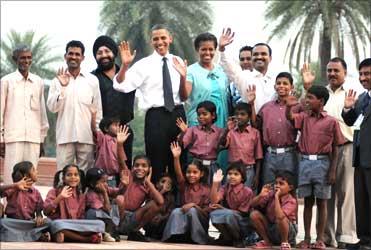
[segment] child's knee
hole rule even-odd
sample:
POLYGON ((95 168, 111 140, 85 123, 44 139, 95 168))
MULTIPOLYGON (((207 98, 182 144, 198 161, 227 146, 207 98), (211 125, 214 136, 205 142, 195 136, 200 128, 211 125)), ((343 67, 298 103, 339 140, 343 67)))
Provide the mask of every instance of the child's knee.
POLYGON ((116 198, 116 204, 119 206, 123 206, 125 202, 124 200, 124 196, 122 195, 118 195, 116 198))
POLYGON ((250 219, 254 222, 259 220, 262 216, 262 215, 259 211, 255 210, 253 210, 250 214, 250 219))

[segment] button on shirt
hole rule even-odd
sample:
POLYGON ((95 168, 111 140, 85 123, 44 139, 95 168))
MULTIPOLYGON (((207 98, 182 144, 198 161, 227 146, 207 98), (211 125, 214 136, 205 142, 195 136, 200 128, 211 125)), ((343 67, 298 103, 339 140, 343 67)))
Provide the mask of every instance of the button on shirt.
POLYGON ((269 71, 264 75, 258 71, 254 69, 253 71, 243 70, 241 68, 238 64, 234 63, 226 56, 225 52, 221 52, 220 64, 229 78, 235 85, 241 95, 243 101, 246 102, 247 98, 247 89, 249 85, 256 85, 256 93, 255 106, 256 114, 260 109, 266 102, 273 100, 275 93, 274 87, 275 83, 275 74, 269 71))
MULTIPOLYGON (((115 76, 113 81, 114 83, 113 87, 118 91, 126 93, 130 92, 138 88, 142 96, 139 100, 139 108, 146 110, 153 107, 164 107, 163 81, 162 70, 163 65, 162 56, 155 51, 153 54, 138 61, 131 67, 128 70, 125 74, 125 78, 123 82, 119 83, 116 79, 117 75, 115 76)), ((178 105, 182 103, 179 96, 180 75, 179 74, 174 67, 173 61, 173 57, 177 57, 178 61, 183 62, 180 58, 168 53, 166 56, 172 84, 173 97, 175 105, 178 105)))
POLYGON ((43 80, 36 75, 29 73, 26 80, 18 70, 15 72, 4 76, 1 80, 1 131, 4 131, 4 138, 0 139, 7 143, 24 141, 28 142, 39 143, 43 142, 47 134, 48 126, 49 128, 46 112, 44 94, 44 87, 43 80))
POLYGON ((80 143, 93 144, 93 137, 91 129, 91 110, 97 110, 97 125, 102 117, 102 112, 101 99, 98 79, 93 75, 89 73, 81 73, 75 78, 70 76, 69 84, 63 88, 56 77, 51 84, 47 104, 50 111, 58 114, 56 126, 56 136, 58 145, 59 144, 79 142, 80 143))
POLYGON ((351 86, 345 82, 342 86, 334 91, 333 91, 328 84, 327 88, 329 91, 329 99, 324 107, 324 110, 330 115, 335 118, 339 123, 340 129, 344 137, 349 141, 353 141, 353 139, 354 127, 350 127, 346 125, 341 115, 344 106, 344 102, 346 94, 352 87, 358 87, 356 86, 351 86))

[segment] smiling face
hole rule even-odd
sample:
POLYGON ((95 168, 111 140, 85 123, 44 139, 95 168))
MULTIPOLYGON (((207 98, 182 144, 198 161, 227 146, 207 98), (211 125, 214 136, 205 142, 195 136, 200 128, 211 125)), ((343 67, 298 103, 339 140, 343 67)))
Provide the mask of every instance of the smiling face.
POLYGON ((30 69, 32 62, 32 55, 31 51, 22 51, 18 53, 18 56, 15 61, 17 61, 16 62, 19 72, 23 73, 27 73, 30 69))
POLYGON ((203 107, 199 107, 201 108, 197 109, 197 118, 200 125, 204 126, 208 125, 212 125, 215 118, 215 114, 210 112, 203 107))
POLYGON ((116 137, 117 135, 118 130, 120 125, 120 122, 112 122, 106 131, 107 133, 113 137, 116 137))
POLYGON ((66 185, 72 187, 78 187, 78 186, 80 183, 80 175, 78 170, 79 169, 74 166, 70 166, 69 168, 68 166, 66 173, 63 177, 63 181, 64 185, 66 185))
POLYGON ((197 52, 198 52, 200 64, 203 65, 209 65, 211 62, 212 64, 212 59, 214 58, 215 52, 215 45, 213 41, 203 41, 201 42, 200 43, 199 48, 197 52))
POLYGON ((305 100, 305 104, 308 109, 313 111, 314 112, 318 112, 322 109, 323 105, 323 100, 318 98, 314 95, 310 93, 307 93, 306 96, 305 100))
POLYGON ((234 169, 229 169, 227 175, 227 179, 229 184, 235 186, 233 185, 237 185, 241 183, 242 181, 242 176, 240 172, 238 170, 234 169))
POLYGON ((271 60, 271 56, 269 55, 269 51, 268 47, 263 45, 259 45, 259 46, 254 47, 252 53, 252 59, 254 68, 258 71, 265 74, 268 68, 268 66, 271 60))
POLYGON ((250 119, 250 117, 249 115, 245 110, 241 109, 236 109, 235 111, 235 115, 237 122, 238 127, 243 127, 247 125, 250 119))
POLYGON ((162 56, 164 56, 168 53, 170 45, 172 42, 172 37, 169 32, 165 29, 160 29, 156 30, 153 30, 151 36, 151 40, 152 46, 157 53, 162 56))
POLYGON ((197 166, 193 164, 189 164, 186 171, 186 178, 189 184, 194 184, 200 182, 200 180, 203 176, 204 174, 197 166))
POLYGON ((114 64, 114 58, 115 58, 113 53, 109 48, 105 46, 101 46, 97 51, 95 57, 98 64, 98 67, 103 70, 108 70, 113 68, 114 64))
POLYGON ((363 66, 359 71, 359 80, 363 87, 368 90, 371 90, 371 66, 363 66))
POLYGON ((69 47, 64 57, 66 61, 69 71, 79 69, 82 61, 84 60, 84 56, 82 53, 82 49, 79 47, 69 47))
POLYGON ((284 77, 278 77, 275 83, 275 88, 276 92, 280 98, 288 96, 293 89, 294 87, 290 82, 288 78, 284 77))
POLYGON ((160 191, 164 189, 170 191, 172 188, 172 184, 173 186, 171 178, 169 176, 165 176, 163 177, 158 181, 156 185, 156 189, 160 191))
POLYGON ((239 55, 240 65, 243 70, 248 70, 252 71, 253 67, 252 62, 252 52, 248 50, 242 50, 239 55))
POLYGON ((149 173, 150 166, 149 165, 147 160, 145 159, 140 158, 135 160, 134 165, 132 169, 133 174, 136 178, 140 179, 144 179, 149 173))

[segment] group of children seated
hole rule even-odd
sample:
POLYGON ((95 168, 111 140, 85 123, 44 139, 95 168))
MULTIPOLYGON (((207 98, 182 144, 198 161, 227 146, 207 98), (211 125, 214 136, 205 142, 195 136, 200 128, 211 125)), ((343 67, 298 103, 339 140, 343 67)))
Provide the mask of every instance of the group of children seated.
MULTIPOLYGON (((334 133, 337 125, 327 128, 326 141, 318 139, 316 147, 311 146, 316 135, 314 119, 325 119, 321 112, 328 98, 324 87, 314 86, 308 90, 305 107, 301 107, 290 93, 293 89, 292 76, 281 72, 276 80, 277 99, 271 102, 280 106, 277 112, 267 112, 270 106, 263 107, 256 118, 253 106, 254 98, 248 103, 239 103, 235 109, 235 116, 230 118, 226 130, 212 125, 217 118, 215 105, 209 101, 200 102, 197 108, 199 125, 188 128, 184 120, 178 119, 177 124, 181 131, 178 140, 169 145, 174 158, 175 180, 166 172, 154 185, 151 181, 151 162, 144 154, 134 157, 132 169, 128 169, 123 145, 129 135, 127 126, 119 126, 119 120, 104 118, 100 124, 100 132, 95 129, 95 116, 93 111, 92 128, 97 147, 96 165, 85 173, 71 163, 55 174, 53 187, 48 193, 44 203, 39 192, 33 185, 37 180, 37 172, 30 162, 20 162, 14 166, 12 177, 14 184, 1 186, 1 197, 7 197, 6 218, 1 219, 2 229, 0 233, 2 241, 52 241, 61 242, 70 241, 99 243, 103 240, 108 242, 119 241, 121 234, 128 235, 128 240, 146 241, 153 240, 244 247, 256 232, 261 240, 253 243, 255 248, 268 249, 279 243, 282 249, 290 249, 296 238, 298 205, 296 197, 297 181, 299 195, 306 198, 315 196, 319 202, 328 200, 327 194, 319 195, 319 189, 327 187, 326 177, 314 178, 318 173, 312 170, 322 161, 321 169, 332 175, 329 159, 324 157, 312 158, 317 155, 325 156, 326 152, 315 152, 329 143, 329 151, 333 145, 341 144, 341 138, 334 133), (224 177, 217 161, 218 151, 228 149, 228 166, 224 177), (209 221, 221 232, 219 238, 215 240, 208 235, 209 221), (296 153, 296 130, 301 131, 298 147, 301 154, 298 171, 297 158, 290 156, 296 153), (181 153, 186 149, 190 157, 189 164, 181 166, 181 153), (263 158, 263 144, 267 149, 268 159, 265 155, 263 171, 260 163, 263 158), (285 144, 269 145, 274 140, 285 140, 285 144), (268 134, 286 129, 284 136, 268 134), (257 193, 261 172, 263 173, 263 184, 257 193), (280 160, 281 153, 291 153, 280 160), (273 118, 283 122, 269 122, 273 118), (145 232, 145 236, 140 232, 142 228, 145 232)), ((324 236, 318 235, 319 241, 324 236)))

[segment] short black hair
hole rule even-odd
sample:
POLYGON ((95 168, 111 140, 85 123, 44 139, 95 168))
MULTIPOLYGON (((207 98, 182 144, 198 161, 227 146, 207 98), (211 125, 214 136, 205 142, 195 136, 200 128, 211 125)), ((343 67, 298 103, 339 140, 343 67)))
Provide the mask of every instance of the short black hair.
POLYGON ((104 134, 108 133, 105 131, 108 130, 108 129, 111 124, 116 122, 120 122, 120 119, 117 117, 103 117, 99 124, 99 128, 104 134))
POLYGON ((328 62, 340 62, 342 66, 345 70, 346 72, 347 68, 347 65, 344 59, 343 59, 339 57, 335 57, 329 60, 331 61, 328 62))
POLYGON ((213 120, 214 123, 217 119, 216 107, 214 103, 211 101, 205 100, 207 101, 200 102, 197 106, 196 111, 200 108, 204 108, 211 113, 215 115, 215 118, 213 120))
POLYGON ((244 102, 241 102, 237 104, 235 108, 235 111, 239 110, 243 110, 247 112, 247 113, 251 118, 252 114, 252 105, 244 102))
POLYGON ((226 171, 227 175, 230 170, 234 170, 238 171, 241 175, 242 179, 242 183, 245 183, 247 177, 246 176, 245 166, 242 161, 236 161, 238 162, 234 162, 230 163, 226 171))
POLYGON ((144 154, 139 154, 135 156, 133 160, 133 163, 136 163, 134 162, 140 159, 146 160, 149 166, 151 167, 151 162, 149 158, 149 157, 144 154))
POLYGON ((202 33, 197 36, 194 41, 194 45, 196 52, 199 49, 201 42, 210 41, 212 41, 214 43, 214 47, 216 50, 217 46, 217 38, 212 34, 208 32, 204 32, 206 33, 202 33))
POLYGON ((85 49, 85 48, 82 42, 80 41, 75 40, 71 40, 71 41, 67 43, 66 47, 65 51, 66 49, 66 53, 67 53, 69 48, 73 47, 77 47, 81 49, 82 55, 84 55, 85 49))
POLYGON ((253 47, 249 46, 242 46, 244 47, 240 48, 239 53, 240 56, 241 52, 246 51, 250 51, 252 54, 253 47))
POLYGON ((326 104, 329 98, 329 93, 326 87, 318 85, 314 85, 308 89, 307 93, 313 94, 316 98, 325 100, 323 105, 325 105, 326 104))
POLYGON ((163 24, 156 24, 152 26, 150 30, 151 34, 152 34, 153 31, 162 29, 166 30, 171 36, 171 32, 172 33, 170 29, 167 25, 163 24))
POLYGON ((14 165, 12 175, 12 179, 14 183, 19 181, 23 179, 24 177, 28 177, 33 165, 31 162, 27 161, 23 161, 14 165))
POLYGON ((269 56, 272 56, 272 50, 270 46, 268 44, 264 43, 258 43, 254 45, 253 48, 253 49, 258 46, 266 46, 267 47, 269 52, 269 56))
POLYGON ((202 161, 198 159, 193 159, 191 163, 186 166, 188 167, 184 170, 186 171, 190 165, 195 165, 199 170, 199 171, 203 173, 203 175, 200 179, 200 183, 205 184, 209 183, 208 182, 209 170, 209 168, 208 168, 202 164, 202 161))
POLYGON ((277 75, 276 80, 276 82, 278 78, 282 78, 283 77, 288 79, 291 85, 293 85, 293 79, 292 75, 288 72, 281 72, 277 75))
POLYGON ((365 59, 359 64, 358 69, 359 70, 361 70, 361 68, 366 67, 367 67, 371 66, 371 58, 367 58, 365 59))
POLYGON ((85 182, 87 187, 93 190, 95 190, 96 185, 99 180, 105 175, 106 175, 105 171, 102 169, 97 167, 93 167, 93 168, 88 169, 85 176, 85 182))
POLYGON ((286 170, 277 170, 275 173, 275 179, 279 178, 279 177, 285 180, 290 185, 292 185, 296 189, 297 183, 295 175, 290 172, 286 170))

